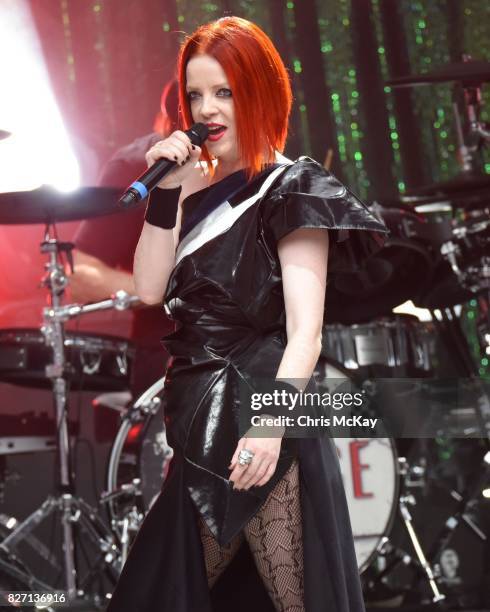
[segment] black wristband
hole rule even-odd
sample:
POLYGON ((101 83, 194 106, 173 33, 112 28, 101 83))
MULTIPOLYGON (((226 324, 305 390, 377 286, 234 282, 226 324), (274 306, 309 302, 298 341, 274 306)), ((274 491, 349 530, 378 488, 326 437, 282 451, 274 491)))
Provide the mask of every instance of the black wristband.
POLYGON ((175 227, 177 215, 179 198, 182 190, 181 186, 171 189, 161 189, 157 187, 151 191, 148 202, 145 215, 145 220, 150 224, 165 229, 171 229, 175 227))

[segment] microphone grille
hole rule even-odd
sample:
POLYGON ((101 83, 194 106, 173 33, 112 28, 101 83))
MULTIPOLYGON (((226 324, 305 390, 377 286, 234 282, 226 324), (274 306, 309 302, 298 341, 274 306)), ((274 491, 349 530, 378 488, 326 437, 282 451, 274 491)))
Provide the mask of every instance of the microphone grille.
POLYGON ((205 141, 208 136, 209 131, 206 125, 202 123, 196 123, 187 132, 190 139, 193 144, 199 146, 205 141))

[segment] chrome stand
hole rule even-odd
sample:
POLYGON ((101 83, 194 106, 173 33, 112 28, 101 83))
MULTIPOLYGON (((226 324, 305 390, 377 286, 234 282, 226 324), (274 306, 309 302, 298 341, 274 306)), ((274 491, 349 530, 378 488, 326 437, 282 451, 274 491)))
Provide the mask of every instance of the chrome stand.
POLYGON ((412 518, 407 504, 414 504, 415 502, 414 498, 409 495, 403 495, 399 501, 399 505, 401 516, 407 530, 418 560, 421 567, 424 572, 433 595, 432 600, 433 603, 441 602, 445 599, 445 595, 440 592, 437 585, 432 567, 427 560, 424 553, 412 523, 412 518))
MULTIPOLYGON (((382 569, 366 583, 370 590, 381 584, 386 584, 388 576, 399 566, 409 566, 424 574, 431 592, 431 603, 444 608, 446 596, 440 592, 437 581, 439 577, 425 554, 413 524, 412 517, 408 505, 416 505, 415 496, 402 491, 398 504, 400 514, 415 552, 415 556, 410 555, 406 550, 399 548, 392 543, 389 537, 382 538, 377 549, 378 554, 386 560, 382 569)), ((419 488, 425 486, 425 469, 424 465, 416 466, 411 466, 405 457, 398 457, 398 473, 402 480, 402 488, 419 488)))
MULTIPOLYGON (((57 448, 59 471, 56 495, 50 496, 32 513, 15 527, 0 543, 0 550, 7 554, 6 561, 4 554, 1 565, 2 570, 21 580, 31 588, 45 591, 48 586, 28 572, 21 571, 15 557, 15 549, 22 541, 26 540, 37 526, 54 512, 59 511, 61 516, 64 589, 68 603, 87 602, 85 594, 80 587, 77 564, 76 544, 82 533, 95 547, 99 553, 96 566, 103 569, 114 582, 119 574, 121 553, 111 530, 104 524, 97 511, 75 495, 74 478, 71 465, 71 448, 68 427, 68 399, 69 385, 64 340, 64 321, 88 312, 113 308, 124 310, 138 299, 123 292, 118 292, 114 298, 86 306, 76 305, 62 306, 63 295, 68 282, 61 256, 64 252, 73 271, 73 263, 71 253, 74 244, 59 241, 50 235, 51 228, 48 224, 41 247, 41 252, 48 255, 46 274, 42 282, 49 292, 51 305, 44 308, 42 332, 47 345, 52 348, 53 362, 46 367, 46 375, 52 383, 57 430, 57 448)), ((96 606, 104 602, 92 601, 96 606)))

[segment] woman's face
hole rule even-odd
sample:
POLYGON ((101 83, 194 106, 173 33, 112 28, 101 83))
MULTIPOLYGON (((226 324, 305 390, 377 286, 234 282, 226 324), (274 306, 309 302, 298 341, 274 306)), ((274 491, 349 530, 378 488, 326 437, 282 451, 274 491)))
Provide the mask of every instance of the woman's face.
POLYGON ((186 68, 186 89, 193 121, 206 124, 210 130, 206 145, 210 154, 223 162, 233 163, 238 161, 237 137, 232 92, 222 67, 214 58, 208 55, 197 55, 190 59, 186 68))

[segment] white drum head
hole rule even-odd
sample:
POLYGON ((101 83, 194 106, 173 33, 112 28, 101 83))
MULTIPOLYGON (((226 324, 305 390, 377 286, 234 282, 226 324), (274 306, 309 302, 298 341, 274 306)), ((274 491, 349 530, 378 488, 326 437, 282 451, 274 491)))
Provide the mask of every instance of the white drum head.
MULTIPOLYGON (((383 537, 389 534, 397 507, 398 491, 398 474, 397 455, 393 440, 389 438, 333 438, 337 450, 348 504, 358 566, 361 572, 369 566, 383 537)), ((347 377, 343 372, 327 363, 324 373, 328 377, 327 386, 333 388, 347 377)))

